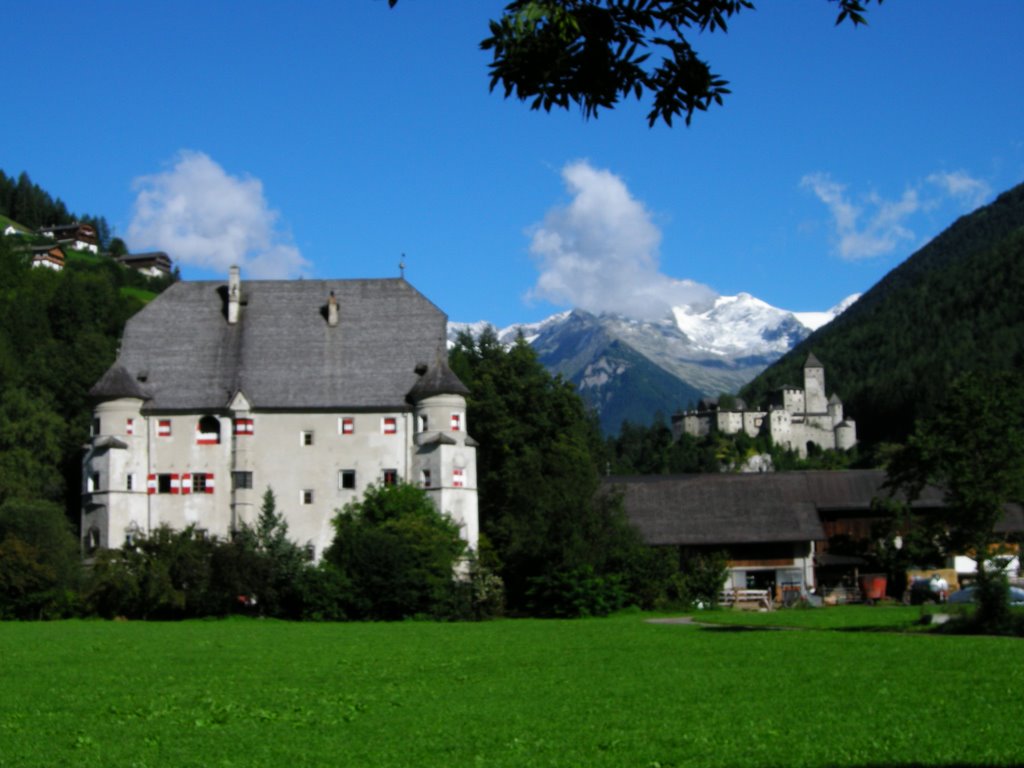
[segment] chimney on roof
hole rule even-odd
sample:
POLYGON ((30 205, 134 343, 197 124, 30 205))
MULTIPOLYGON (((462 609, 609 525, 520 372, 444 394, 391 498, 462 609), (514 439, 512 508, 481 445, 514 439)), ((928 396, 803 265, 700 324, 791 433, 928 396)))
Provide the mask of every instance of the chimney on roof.
POLYGON ((338 325, 338 305, 333 289, 329 295, 327 307, 327 319, 329 327, 334 327, 338 325))
POLYGON ((228 309, 227 318, 229 324, 236 324, 238 320, 241 296, 240 275, 240 271, 238 265, 232 265, 229 269, 228 302, 228 309))

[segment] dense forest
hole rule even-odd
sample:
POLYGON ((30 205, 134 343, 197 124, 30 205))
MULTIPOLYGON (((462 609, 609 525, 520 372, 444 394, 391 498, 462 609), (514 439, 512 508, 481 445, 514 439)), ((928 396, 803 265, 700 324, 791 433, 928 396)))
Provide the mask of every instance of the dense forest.
POLYGON ((904 442, 917 419, 932 415, 958 374, 988 371, 1020 371, 1024 366, 1024 200, 1024 184, 1001 194, 992 204, 962 218, 887 275, 844 314, 803 341, 740 392, 749 404, 765 404, 772 389, 801 380, 801 368, 811 350, 827 368, 829 390, 841 393, 846 413, 857 421, 861 442, 904 442))
POLYGON ((43 226, 72 224, 78 222, 90 224, 95 228, 102 249, 108 248, 111 242, 110 228, 104 217, 85 214, 77 215, 69 211, 62 199, 53 197, 30 179, 27 173, 23 172, 15 179, 8 176, 0 169, 0 214, 33 231, 43 226))
POLYGON ((0 238, 0 274, 4 275, 0 298, 0 503, 12 497, 48 500, 64 505, 69 519, 77 523, 79 513, 81 448, 88 438, 90 412, 87 391, 113 362, 125 321, 168 284, 170 279, 148 278, 105 257, 77 258, 70 254, 64 271, 31 268, 27 256, 14 238, 0 238))

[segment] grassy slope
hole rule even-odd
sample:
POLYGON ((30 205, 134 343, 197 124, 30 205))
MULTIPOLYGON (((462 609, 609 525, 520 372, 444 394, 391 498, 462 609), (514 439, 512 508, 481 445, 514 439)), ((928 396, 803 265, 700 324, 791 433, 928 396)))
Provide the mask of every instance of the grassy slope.
POLYGON ((761 766, 1015 764, 1024 752, 1019 716, 1024 673, 1018 640, 869 633, 729 631, 649 624, 636 614, 606 620, 497 622, 478 624, 291 624, 266 621, 189 622, 174 624, 80 622, 0 624, 0 765, 452 765, 761 766))

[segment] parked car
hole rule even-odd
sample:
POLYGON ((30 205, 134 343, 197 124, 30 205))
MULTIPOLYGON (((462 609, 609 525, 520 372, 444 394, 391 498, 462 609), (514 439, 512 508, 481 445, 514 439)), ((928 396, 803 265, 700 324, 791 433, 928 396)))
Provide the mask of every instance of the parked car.
MULTIPOLYGON (((976 587, 972 586, 968 586, 956 592, 949 596, 948 602, 952 604, 958 604, 971 603, 975 602, 975 597, 976 587)), ((1024 606, 1024 587, 1012 585, 1009 587, 1010 597, 1010 605, 1015 606, 1024 606)))
POLYGON ((947 601, 949 593, 949 583, 940 574, 936 573, 929 578, 922 578, 914 579, 909 588, 910 604, 919 605, 928 602, 943 603, 947 601))

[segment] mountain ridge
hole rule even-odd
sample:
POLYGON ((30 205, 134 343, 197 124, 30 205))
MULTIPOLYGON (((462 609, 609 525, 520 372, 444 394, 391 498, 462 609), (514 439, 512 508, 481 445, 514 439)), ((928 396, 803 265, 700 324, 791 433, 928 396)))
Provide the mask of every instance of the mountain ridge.
MULTIPOLYGON (((612 313, 595 314, 579 308, 561 312, 535 323, 514 324, 495 331, 503 344, 512 344, 520 334, 535 349, 541 362, 550 370, 575 384, 584 400, 596 411, 605 433, 617 432, 623 420, 647 424, 659 414, 665 416, 706 396, 735 391, 813 331, 857 301, 857 293, 825 312, 796 313, 771 306, 746 292, 732 296, 719 296, 710 307, 674 307, 660 320, 642 320, 612 313)), ((449 323, 449 343, 453 343, 462 330, 476 337, 490 324, 482 321, 475 323, 449 323)))

